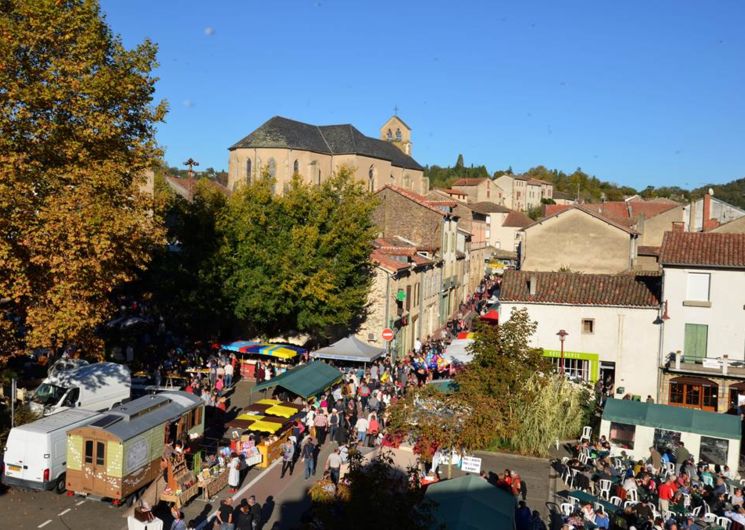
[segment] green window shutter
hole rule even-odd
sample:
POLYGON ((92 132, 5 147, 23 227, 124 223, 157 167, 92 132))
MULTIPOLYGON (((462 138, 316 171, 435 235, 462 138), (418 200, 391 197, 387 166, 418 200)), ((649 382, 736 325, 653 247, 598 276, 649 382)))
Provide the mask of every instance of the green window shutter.
POLYGON ((706 358, 707 354, 708 334, 708 326, 697 324, 685 324, 685 332, 684 355, 686 361, 706 358))

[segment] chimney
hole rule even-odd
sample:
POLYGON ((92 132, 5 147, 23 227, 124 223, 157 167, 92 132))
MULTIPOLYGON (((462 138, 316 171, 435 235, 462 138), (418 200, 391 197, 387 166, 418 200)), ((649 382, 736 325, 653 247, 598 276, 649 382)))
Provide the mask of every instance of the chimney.
POLYGON ((532 274, 529 279, 529 293, 532 297, 536 295, 537 285, 537 279, 536 275, 532 274))
POLYGON ((688 232, 694 232, 698 231, 696 225, 696 201, 691 201, 689 207, 689 211, 688 232))
POLYGON ((707 193, 703 199, 703 212, 702 227, 702 231, 707 231, 711 230, 719 225, 719 222, 715 219, 711 219, 711 198, 714 193, 710 187, 707 193))

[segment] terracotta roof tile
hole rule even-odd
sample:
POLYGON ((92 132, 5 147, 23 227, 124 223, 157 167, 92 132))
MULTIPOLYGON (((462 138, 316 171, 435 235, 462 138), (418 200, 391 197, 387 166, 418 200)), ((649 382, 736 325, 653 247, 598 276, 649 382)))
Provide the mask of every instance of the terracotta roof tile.
POLYGON ((734 268, 745 269, 745 234, 739 233, 676 232, 665 232, 660 253, 660 262, 664 265, 677 265, 681 266, 734 268))
POLYGON ((490 202, 486 201, 483 201, 474 203, 468 205, 472 210, 482 214, 499 213, 509 213, 511 210, 507 207, 490 202))
POLYGON ((660 246, 648 246, 640 245, 637 249, 637 254, 647 256, 659 256, 660 250, 660 246))
POLYGON ((502 226, 507 227, 517 227, 522 228, 527 226, 533 223, 532 219, 526 215, 520 212, 516 211, 511 211, 505 218, 502 226))
POLYGON ((384 268, 394 272, 407 269, 411 266, 407 259, 407 261, 401 261, 393 259, 390 255, 386 255, 378 250, 374 250, 371 255, 371 259, 374 263, 379 265, 384 268))
POLYGON ((634 235, 639 234, 628 225, 628 222, 623 222, 603 215, 590 205, 549 205, 553 207, 550 211, 554 212, 524 227, 526 229, 539 224, 553 217, 555 217, 569 210, 577 210, 588 214, 628 233, 634 235))
POLYGON ((523 302, 527 303, 635 307, 655 308, 660 306, 661 277, 660 273, 648 272, 633 274, 584 274, 568 272, 538 272, 506 270, 503 275, 500 294, 500 300, 504 302, 523 302), (536 294, 531 296, 529 282, 533 277, 536 282, 536 294))
POLYGON ((477 186, 486 181, 487 180, 486 176, 481 178, 461 178, 455 181, 452 185, 455 186, 477 186))
POLYGON ((377 193, 381 193, 384 189, 389 189, 399 194, 424 207, 436 212, 441 215, 445 213, 425 197, 412 191, 389 184, 380 189, 377 193))

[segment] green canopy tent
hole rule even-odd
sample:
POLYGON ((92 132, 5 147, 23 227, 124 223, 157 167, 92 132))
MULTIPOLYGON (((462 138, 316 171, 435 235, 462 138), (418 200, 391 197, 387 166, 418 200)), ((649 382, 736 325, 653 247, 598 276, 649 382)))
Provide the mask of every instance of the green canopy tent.
POLYGON ((465 476, 432 484, 427 487, 425 498, 436 503, 433 514, 437 522, 444 524, 450 530, 477 530, 488 528, 510 530, 515 528, 515 516, 516 502, 514 496, 507 492, 496 487, 477 475, 465 476))
POLYGON ((320 361, 315 361, 310 363, 297 366, 269 380, 258 384, 254 387, 253 391, 260 391, 276 387, 280 387, 305 399, 319 394, 324 390, 340 379, 342 375, 339 370, 320 361))
POLYGON ((694 458, 722 465, 727 464, 733 469, 738 469, 741 438, 741 421, 739 416, 709 412, 691 408, 633 401, 629 400, 608 399, 603 412, 600 433, 606 436, 611 443, 611 452, 616 455, 622 450, 636 459, 648 458, 650 446, 667 446, 671 439, 677 439, 683 442, 694 458))

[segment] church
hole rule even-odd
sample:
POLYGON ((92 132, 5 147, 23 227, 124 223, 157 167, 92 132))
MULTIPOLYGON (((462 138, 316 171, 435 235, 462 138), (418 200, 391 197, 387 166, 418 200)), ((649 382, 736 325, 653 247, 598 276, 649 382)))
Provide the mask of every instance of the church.
POLYGON ((355 178, 364 183, 369 191, 374 192, 388 185, 394 185, 421 194, 429 192, 429 183, 423 172, 423 167, 412 158, 411 129, 395 114, 380 128, 380 138, 367 137, 351 124, 331 125, 313 125, 278 116, 271 118, 250 134, 230 147, 228 185, 231 190, 260 176, 265 169, 275 180, 274 192, 281 193, 287 189, 294 174, 298 174, 309 183, 320 184, 345 165, 353 170, 355 178))

